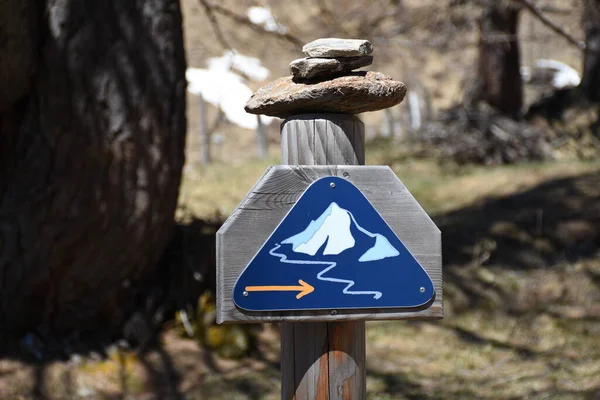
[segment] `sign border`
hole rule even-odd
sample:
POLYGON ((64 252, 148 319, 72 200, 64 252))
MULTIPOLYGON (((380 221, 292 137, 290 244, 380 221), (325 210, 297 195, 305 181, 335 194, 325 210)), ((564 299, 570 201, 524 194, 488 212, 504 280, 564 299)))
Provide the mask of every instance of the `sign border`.
POLYGON ((441 232, 402 183, 388 166, 290 166, 279 165, 269 167, 217 233, 217 323, 280 322, 352 320, 435 319, 443 318, 442 286, 441 232), (286 216, 296 202, 313 182, 328 175, 347 179, 358 188, 422 266, 433 282, 435 291, 434 299, 422 306, 413 308, 398 308, 274 311, 248 311, 237 307, 233 301, 233 289, 238 277, 286 216))

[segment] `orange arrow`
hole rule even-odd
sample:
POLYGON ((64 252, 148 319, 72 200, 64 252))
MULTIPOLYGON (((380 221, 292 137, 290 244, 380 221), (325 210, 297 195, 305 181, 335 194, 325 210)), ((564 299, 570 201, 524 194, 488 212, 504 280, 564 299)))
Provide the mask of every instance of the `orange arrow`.
POLYGON ((310 294, 314 291, 314 287, 300 279, 299 282, 300 286, 246 286, 245 289, 247 292, 270 291, 296 291, 300 292, 296 295, 296 299, 299 299, 306 295, 310 294))

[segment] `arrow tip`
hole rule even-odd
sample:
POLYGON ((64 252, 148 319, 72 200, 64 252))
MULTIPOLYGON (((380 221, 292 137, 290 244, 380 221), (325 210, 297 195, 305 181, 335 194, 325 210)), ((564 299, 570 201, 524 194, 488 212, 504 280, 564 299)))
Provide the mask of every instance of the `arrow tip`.
POLYGON ((302 290, 297 294, 296 299, 299 299, 306 295, 307 295, 313 292, 314 291, 314 287, 311 285, 300 279, 299 281, 298 281, 302 288, 302 290))

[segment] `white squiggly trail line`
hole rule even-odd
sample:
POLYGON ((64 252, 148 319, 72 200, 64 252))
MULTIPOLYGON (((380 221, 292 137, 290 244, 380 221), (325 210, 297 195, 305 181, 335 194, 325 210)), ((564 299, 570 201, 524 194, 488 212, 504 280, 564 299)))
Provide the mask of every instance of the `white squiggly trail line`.
POLYGON ((279 262, 298 265, 326 265, 328 266, 317 274, 317 280, 348 284, 343 290, 343 294, 356 295, 373 295, 375 299, 379 299, 382 295, 382 293, 378 291, 350 291, 349 289, 355 285, 355 282, 351 280, 323 277, 324 274, 337 266, 336 262, 317 261, 301 260, 289 260, 285 254, 275 253, 282 245, 276 244, 269 252, 270 255, 280 258, 279 262))

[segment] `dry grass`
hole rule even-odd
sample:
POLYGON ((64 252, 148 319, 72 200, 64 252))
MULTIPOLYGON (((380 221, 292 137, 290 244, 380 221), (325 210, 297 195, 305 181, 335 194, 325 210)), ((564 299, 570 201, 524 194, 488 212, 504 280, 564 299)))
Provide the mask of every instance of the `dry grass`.
MULTIPOLYGON (((533 237, 520 222, 504 222, 498 213, 499 222, 492 223, 471 251, 475 263, 446 265, 454 271, 445 281, 446 321, 434 323, 377 322, 368 324, 369 399, 593 399, 600 390, 600 348, 596 346, 600 314, 593 303, 600 298, 600 289, 594 278, 600 269, 600 261, 596 258, 570 263, 559 258, 545 269, 522 270, 518 267, 486 261, 489 255, 480 263, 475 255, 484 251, 495 252, 498 237, 515 240, 511 248, 518 254, 522 248, 548 246, 553 260, 560 251, 543 236, 533 237), (470 291, 477 292, 475 301, 470 291)), ((600 182, 598 163, 564 162, 496 167, 460 167, 438 164, 434 160, 414 159, 403 155, 392 142, 377 140, 366 147, 368 164, 389 164, 428 212, 441 216, 442 230, 446 215, 453 215, 454 211, 491 204, 497 199, 509 198, 516 193, 532 193, 533 199, 544 194, 534 194, 550 182, 564 180, 594 196, 594 182, 600 182), (587 174, 596 177, 589 182, 578 178, 587 174)), ((217 210, 225 216, 231 211, 269 164, 278 162, 274 153, 270 160, 253 162, 243 166, 215 165, 186 173, 182 202, 197 215, 210 216, 217 210)), ((579 212, 576 205, 571 211, 549 209, 540 200, 539 205, 560 220, 568 215, 574 222, 579 212)), ((272 392, 263 398, 276 398, 277 386, 272 392)), ((466 221, 476 227, 483 221, 466 221)), ((582 224, 570 223, 575 231, 582 224)), ((498 209, 502 213, 511 214, 511 210, 498 209)), ((455 258, 446 256, 451 264, 455 258)), ((513 214, 525 211, 514 209, 513 214)))
MULTIPOLYGON (((391 141, 379 139, 367 144, 366 161, 368 165, 389 165, 421 204, 430 213, 441 213, 486 200, 488 198, 497 197, 524 190, 548 179, 572 176, 597 169, 597 164, 592 162, 568 161, 556 163, 545 163, 495 167, 479 167, 475 166, 461 167, 442 165, 431 159, 417 159, 403 155, 399 145, 391 141)), ((187 211, 199 218, 212 219, 229 215, 263 173, 268 165, 279 164, 278 147, 273 143, 267 160, 260 160, 250 156, 248 162, 235 164, 219 162, 208 166, 188 165, 184 172, 184 181, 180 194, 180 204, 187 211)))
MULTIPOLYGON (((436 219, 445 233, 452 232, 453 237, 445 237, 445 297, 446 319, 435 323, 377 322, 367 324, 368 399, 595 399, 600 390, 600 348, 596 345, 600 330, 600 262, 597 255, 579 256, 572 262, 562 256, 571 237, 582 236, 597 243, 593 229, 580 222, 590 211, 580 207, 600 209, 597 201, 600 164, 580 162, 524 165, 490 168, 441 166, 432 160, 414 159, 402 155, 389 143, 373 142, 367 150, 369 164, 390 164, 415 196, 436 219), (528 210, 533 202, 548 211, 546 222, 551 230, 567 229, 556 238, 533 232, 522 216, 510 218, 528 210), (548 209, 543 200, 567 184, 576 190, 563 199, 563 209, 548 209), (513 264, 507 253, 528 255, 528 251, 545 251, 546 257, 541 264, 513 264), (523 198, 524 209, 505 209, 516 193, 523 198), (492 213, 484 222, 474 211, 481 207, 489 207, 492 213), (590 203, 584 203, 575 196, 588 195, 590 203), (467 230, 457 234, 455 223, 467 230), (470 242, 469 235, 477 235, 477 240, 470 242)), ((184 398, 189 399, 275 399, 279 397, 278 337, 276 325, 266 325, 258 330, 258 350, 242 360, 225 360, 191 340, 179 337, 172 330, 166 333, 157 349, 143 355, 113 350, 103 359, 84 358, 64 363, 29 365, 14 360, 0 363, 0 398, 25 398, 24 393, 45 392, 48 399, 90 398, 95 399, 121 398, 124 392, 132 399, 184 398)), ((219 163, 205 167, 187 167, 182 187, 180 214, 205 218, 226 217, 271 163, 278 163, 274 147, 270 159, 235 165, 219 163)))
MULTIPOLYGON (((373 360, 369 375, 369 398, 376 399, 426 398, 455 399, 551 398, 564 399, 584 399, 599 390, 600 353, 595 346, 598 323, 596 319, 576 318, 572 320, 556 310, 576 310, 573 315, 580 316, 591 306, 590 299, 599 298, 599 288, 588 275, 577 273, 600 265, 597 258, 587 262, 572 264, 560 262, 550 271, 519 272, 509 265, 490 268, 476 264, 459 269, 458 276, 474 290, 480 290, 481 299, 471 305, 468 292, 451 277, 446 281, 447 320, 441 323, 425 323, 381 322, 368 324, 369 360, 373 360), (567 293, 576 291, 582 295, 570 304, 567 293), (512 297, 511 301, 502 300, 505 296, 512 297)), ((368 164, 389 164, 424 207, 432 214, 441 215, 519 193, 523 193, 557 179, 574 179, 577 187, 577 177, 589 173, 598 173, 599 163, 568 162, 497 167, 464 167, 442 166, 431 160, 415 159, 399 156, 397 148, 388 142, 376 141, 367 147, 368 164)), ((193 179, 209 188, 187 192, 186 205, 198 213, 207 212, 206 203, 219 202, 221 212, 230 212, 267 165, 276 161, 275 157, 269 161, 251 163, 247 168, 212 166, 197 172, 193 179), (224 188, 220 183, 225 173, 233 184, 224 188), (217 194, 218 201, 213 200, 212 194, 217 194)), ((513 246, 534 246, 544 242, 543 238, 530 238, 524 226, 497 223, 492 225, 492 234, 513 235, 521 240, 513 246)), ((560 214, 561 210, 546 210, 560 214)))

